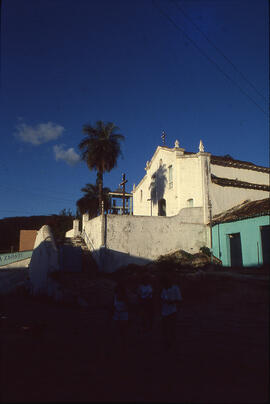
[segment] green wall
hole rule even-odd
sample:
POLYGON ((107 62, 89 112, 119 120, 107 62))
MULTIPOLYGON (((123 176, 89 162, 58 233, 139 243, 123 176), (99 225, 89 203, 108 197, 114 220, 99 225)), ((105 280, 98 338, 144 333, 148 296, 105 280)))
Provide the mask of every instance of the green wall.
POLYGON ((230 259, 229 234, 240 233, 242 250, 243 266, 255 266, 263 264, 260 226, 269 225, 270 223, 270 216, 261 216, 259 217, 251 218, 225 223, 218 224, 213 226, 212 231, 213 254, 221 260, 224 266, 230 266, 230 259))
POLYGON ((32 256, 33 250, 28 250, 30 251, 14 252, 15 253, 0 254, 0 267, 6 265, 29 258, 32 256))

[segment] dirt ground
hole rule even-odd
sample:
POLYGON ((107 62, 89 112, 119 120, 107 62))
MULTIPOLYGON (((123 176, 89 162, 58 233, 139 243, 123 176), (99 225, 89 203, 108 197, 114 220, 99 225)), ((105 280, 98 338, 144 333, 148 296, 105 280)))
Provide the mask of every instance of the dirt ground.
POLYGON ((7 296, 1 298, 1 378, 1 402, 89 402, 93 401, 120 402, 249 403, 260 403, 267 402, 269 398, 269 281, 233 280, 226 283, 226 287, 214 287, 215 291, 202 299, 194 297, 185 299, 178 313, 177 326, 177 336, 174 348, 167 352, 161 347, 160 318, 157 311, 152 334, 142 335, 139 331, 136 311, 131 312, 128 346, 126 351, 116 342, 109 307, 70 307, 29 297, 7 296))

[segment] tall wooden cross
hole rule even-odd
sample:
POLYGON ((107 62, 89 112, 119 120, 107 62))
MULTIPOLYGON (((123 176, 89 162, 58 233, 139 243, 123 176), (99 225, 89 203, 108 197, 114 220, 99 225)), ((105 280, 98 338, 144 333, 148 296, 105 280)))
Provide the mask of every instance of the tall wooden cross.
POLYGON ((123 210, 122 214, 125 214, 125 185, 128 181, 127 179, 126 181, 125 174, 124 172, 122 175, 122 182, 118 185, 121 187, 122 187, 123 194, 122 198, 123 200, 123 210))

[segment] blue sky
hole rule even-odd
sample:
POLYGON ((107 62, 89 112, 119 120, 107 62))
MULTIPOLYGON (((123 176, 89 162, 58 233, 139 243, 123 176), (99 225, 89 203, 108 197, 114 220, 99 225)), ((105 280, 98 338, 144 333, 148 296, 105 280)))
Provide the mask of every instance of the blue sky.
POLYGON ((1 95, 0 202, 0 217, 58 214, 64 208, 76 211, 76 201, 82 196, 81 189, 86 183, 95 183, 96 173, 88 169, 79 159, 78 145, 82 138, 82 126, 87 123, 93 124, 98 120, 115 122, 126 139, 122 147, 124 158, 118 160, 118 166, 104 177, 104 185, 114 189, 118 187, 122 173, 126 173, 128 191, 143 178, 145 165, 161 142, 161 134, 164 129, 167 134, 167 145, 173 147, 176 138, 187 151, 197 152, 200 139, 202 139, 206 150, 215 155, 229 154, 237 159, 253 162, 268 167, 269 145, 269 100, 268 0, 129 0, 3 0, 1 22, 1 95))

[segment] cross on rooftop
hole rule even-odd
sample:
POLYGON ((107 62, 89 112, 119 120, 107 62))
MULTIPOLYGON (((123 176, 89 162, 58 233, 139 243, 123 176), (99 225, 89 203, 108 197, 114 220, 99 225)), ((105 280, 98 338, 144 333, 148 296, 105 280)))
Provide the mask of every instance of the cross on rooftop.
POLYGON ((163 144, 165 145, 166 134, 165 131, 162 131, 162 136, 161 136, 163 144))

